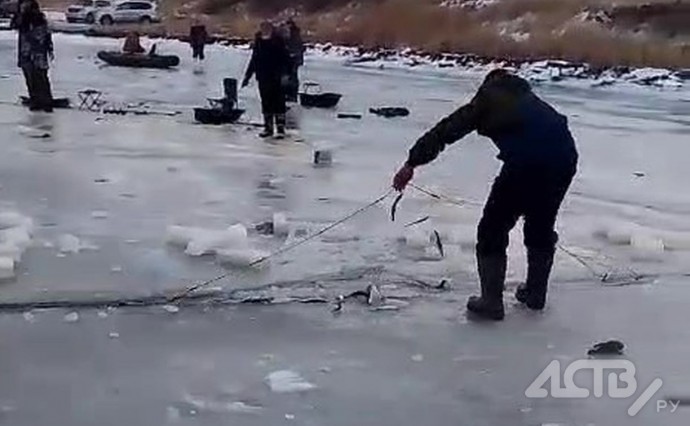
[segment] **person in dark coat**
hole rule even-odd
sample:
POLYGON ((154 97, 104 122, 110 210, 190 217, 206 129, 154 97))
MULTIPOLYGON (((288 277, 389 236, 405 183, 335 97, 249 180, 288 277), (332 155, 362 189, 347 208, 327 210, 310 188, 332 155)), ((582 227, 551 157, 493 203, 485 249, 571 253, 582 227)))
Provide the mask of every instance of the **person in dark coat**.
POLYGON ((192 49, 193 55, 193 59, 196 60, 203 61, 205 58, 205 46, 207 42, 208 38, 208 34, 205 26, 197 21, 190 27, 189 42, 192 49))
POLYGON ((559 208, 576 172, 578 155, 566 118, 536 95, 527 81, 502 69, 490 72, 472 100, 444 119, 420 138, 411 149, 407 161, 394 178, 393 187, 401 192, 413 177, 415 168, 433 161, 446 147, 475 130, 481 135, 491 138, 499 151, 498 157, 504 164, 493 185, 478 226, 476 253, 482 296, 472 296, 467 303, 467 310, 483 318, 501 320, 504 316, 503 294, 507 260, 506 251, 509 241, 509 233, 520 217, 524 217, 524 241, 528 254, 528 269, 526 283, 520 286, 516 293, 517 299, 533 310, 542 310, 545 304, 548 280, 553 262, 558 236, 554 229, 559 208))
POLYGON ((20 9, 14 24, 18 31, 18 65, 22 70, 25 78, 30 100, 29 106, 32 111, 43 110, 51 113, 53 109, 53 100, 50 82, 48 74, 50 60, 54 57, 53 43, 47 20, 36 0, 22 0, 19 5, 20 9))
POLYGON ((252 77, 256 76, 259 88, 264 119, 264 130, 259 136, 268 138, 274 134, 274 122, 277 129, 278 135, 283 138, 285 134, 286 112, 286 104, 284 86, 289 68, 289 56, 284 41, 276 31, 273 25, 269 21, 261 24, 260 31, 255 38, 252 55, 244 77, 242 87, 246 87, 252 77))
POLYGON ((139 33, 135 31, 131 31, 133 32, 129 32, 125 38, 122 49, 123 53, 132 55, 141 54, 145 53, 145 50, 141 44, 141 41, 139 33))
POLYGON ((305 49, 300 29, 291 18, 285 24, 284 35, 290 59, 290 64, 288 84, 286 90, 287 99, 292 102, 297 102, 299 89, 299 69, 304 63, 304 53, 305 49))

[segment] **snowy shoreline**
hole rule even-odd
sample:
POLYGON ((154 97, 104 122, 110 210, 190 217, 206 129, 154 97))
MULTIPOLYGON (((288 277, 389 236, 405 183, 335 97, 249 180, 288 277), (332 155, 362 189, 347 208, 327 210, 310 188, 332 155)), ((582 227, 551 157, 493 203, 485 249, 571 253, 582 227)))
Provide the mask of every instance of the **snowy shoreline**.
POLYGON ((670 89, 682 88, 690 78, 690 70, 674 70, 659 68, 637 68, 625 66, 607 67, 595 67, 589 64, 572 62, 558 59, 550 59, 534 61, 509 59, 499 60, 468 53, 434 53, 422 52, 409 48, 396 50, 338 46, 328 43, 311 45, 308 54, 325 58, 344 58, 349 65, 371 68, 380 68, 454 70, 469 72, 486 72, 494 68, 501 67, 510 69, 534 83, 552 82, 556 83, 566 80, 588 81, 591 87, 600 87, 626 83, 642 86, 670 89))
MULTIPOLYGON (((524 60, 511 58, 507 59, 490 58, 470 53, 433 53, 409 48, 391 49, 344 46, 331 43, 307 43, 307 56, 325 59, 344 60, 346 65, 375 69, 400 69, 430 71, 484 73, 498 67, 509 68, 533 83, 557 83, 565 81, 574 81, 587 82, 590 87, 603 87, 623 84, 664 89, 679 89, 684 87, 690 79, 690 69, 674 69, 648 67, 640 68, 626 66, 598 67, 582 62, 575 62, 559 59, 524 60)), ((126 29, 105 32, 94 26, 67 24, 59 20, 51 21, 54 33, 81 35, 91 38, 123 39, 126 29)), ((210 44, 217 44, 222 46, 249 49, 250 40, 236 37, 212 35, 210 44)), ((185 42, 187 36, 176 34, 149 34, 150 40, 173 40, 185 42)))

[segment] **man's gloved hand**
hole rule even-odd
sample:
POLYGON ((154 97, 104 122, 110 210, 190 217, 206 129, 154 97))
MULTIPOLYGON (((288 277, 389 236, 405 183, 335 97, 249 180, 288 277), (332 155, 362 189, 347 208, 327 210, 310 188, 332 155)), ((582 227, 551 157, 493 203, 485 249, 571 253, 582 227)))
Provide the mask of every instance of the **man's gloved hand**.
POLYGON ((404 190, 408 184, 412 179, 414 175, 414 168, 406 164, 406 165, 402 166, 395 176, 393 180, 393 188, 398 191, 404 190))

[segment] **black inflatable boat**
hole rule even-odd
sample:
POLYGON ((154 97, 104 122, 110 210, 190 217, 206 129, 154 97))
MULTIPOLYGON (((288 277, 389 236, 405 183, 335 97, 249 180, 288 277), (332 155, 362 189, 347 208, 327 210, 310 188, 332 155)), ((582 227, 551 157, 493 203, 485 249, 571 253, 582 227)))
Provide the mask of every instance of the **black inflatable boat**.
POLYGON ((138 68, 149 68, 164 69, 178 66, 180 62, 179 56, 171 55, 160 55, 138 54, 125 54, 121 52, 111 51, 100 51, 97 55, 98 58, 110 65, 114 66, 138 68))

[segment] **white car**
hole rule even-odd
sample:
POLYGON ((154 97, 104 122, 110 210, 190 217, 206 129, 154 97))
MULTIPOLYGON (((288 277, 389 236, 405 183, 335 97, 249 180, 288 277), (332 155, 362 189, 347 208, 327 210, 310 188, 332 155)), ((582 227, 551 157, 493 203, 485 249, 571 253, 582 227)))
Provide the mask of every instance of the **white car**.
POLYGON ((111 7, 113 3, 111 0, 85 0, 82 4, 70 5, 67 9, 65 16, 67 22, 70 23, 84 22, 88 24, 92 24, 96 22, 96 16, 100 10, 111 7))
POLYGON ((157 4, 153 2, 145 0, 125 0, 112 5, 110 7, 99 10, 95 21, 102 25, 111 25, 117 23, 134 23, 147 24, 160 22, 160 17, 157 4))

